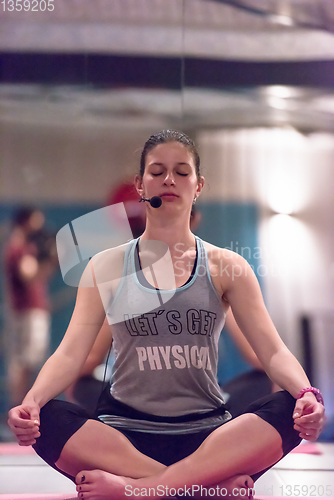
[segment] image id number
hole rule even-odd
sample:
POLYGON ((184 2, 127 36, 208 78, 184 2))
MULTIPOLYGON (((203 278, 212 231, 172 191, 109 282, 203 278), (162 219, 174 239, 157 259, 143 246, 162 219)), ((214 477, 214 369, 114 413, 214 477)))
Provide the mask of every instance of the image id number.
POLYGON ((281 496, 293 496, 295 497, 304 496, 313 497, 311 496, 320 497, 327 497, 332 495, 332 485, 292 485, 283 485, 279 487, 281 496))
POLYGON ((2 6, 2 10, 10 12, 17 11, 17 12, 22 11, 42 12, 46 11, 53 11, 55 7, 54 4, 54 0, 3 0, 0 2, 2 6))

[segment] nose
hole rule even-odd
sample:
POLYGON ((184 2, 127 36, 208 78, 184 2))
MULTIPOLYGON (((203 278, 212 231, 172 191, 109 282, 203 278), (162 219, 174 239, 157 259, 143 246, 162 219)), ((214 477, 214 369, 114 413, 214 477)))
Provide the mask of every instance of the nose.
POLYGON ((174 185, 175 183, 175 181, 173 173, 169 172, 168 174, 167 172, 164 181, 164 185, 169 186, 174 185))

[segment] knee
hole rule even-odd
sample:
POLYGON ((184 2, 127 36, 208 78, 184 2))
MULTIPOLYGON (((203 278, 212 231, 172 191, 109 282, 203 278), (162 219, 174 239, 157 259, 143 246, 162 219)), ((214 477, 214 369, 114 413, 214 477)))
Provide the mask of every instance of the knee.
POLYGON ((263 420, 263 419, 259 417, 256 413, 246 413, 242 415, 243 420, 243 424, 244 424, 246 428, 251 429, 256 429, 257 427, 261 427, 263 420))
POLYGON ((40 414, 40 436, 33 447, 38 455, 39 455, 46 461, 56 462, 64 445, 68 440, 91 416, 88 412, 80 407, 71 403, 59 400, 52 400, 42 407, 40 414))

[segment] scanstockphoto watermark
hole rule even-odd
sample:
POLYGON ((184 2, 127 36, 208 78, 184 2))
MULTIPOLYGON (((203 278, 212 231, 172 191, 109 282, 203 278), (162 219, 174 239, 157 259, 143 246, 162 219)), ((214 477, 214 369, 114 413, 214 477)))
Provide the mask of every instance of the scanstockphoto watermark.
MULTIPOLYGON (((249 246, 240 246, 238 242, 231 241, 229 246, 222 248, 238 254, 245 259, 244 263, 240 264, 231 263, 232 254, 227 253, 223 254, 223 258, 219 257, 222 249, 216 248, 207 251, 208 259, 219 263, 215 266, 210 266, 210 275, 213 277, 221 277, 225 276, 229 277, 233 280, 241 276, 246 276, 250 267, 257 276, 261 278, 268 276, 275 277, 283 276, 288 276, 288 267, 281 259, 277 259, 277 255, 271 255, 269 251, 265 248, 257 246, 253 248, 249 246)), ((191 271, 193 265, 190 261, 186 267, 183 262, 183 256, 186 250, 184 243, 177 243, 174 248, 175 255, 179 257, 174 264, 174 268, 175 276, 182 277, 191 271)), ((202 264, 198 266, 198 275, 205 275, 206 271, 206 266, 202 264)))
POLYGON ((189 487, 185 486, 177 488, 172 488, 162 485, 155 487, 145 488, 147 487, 134 487, 130 485, 125 485, 125 495, 128 497, 135 497, 133 498, 142 497, 154 498, 161 497, 181 497, 206 498, 210 497, 214 498, 221 497, 235 497, 248 499, 253 497, 255 493, 255 488, 238 488, 236 487, 231 490, 218 485, 214 487, 205 487, 201 485, 193 485, 189 487))
MULTIPOLYGON (((88 213, 71 221, 60 229, 56 235, 57 251, 61 272, 65 283, 70 286, 94 286, 94 280, 91 272, 86 270, 91 259, 100 260, 114 254, 113 250, 120 249, 123 245, 127 245, 133 238, 129 220, 123 203, 118 203, 88 213)), ((286 260, 284 255, 271 255, 267 248, 258 246, 241 246, 238 241, 230 241, 229 245, 225 247, 226 252, 222 249, 212 246, 207 246, 207 252, 210 262, 210 273, 212 277, 232 277, 233 280, 250 272, 250 267, 259 278, 269 276, 276 277, 288 275, 288 269, 285 265, 286 260), (239 263, 235 263, 231 258, 238 253, 244 260, 240 259, 239 263)), ((141 265, 143 269, 148 269, 156 282, 156 277, 162 277, 162 284, 159 280, 156 288, 168 290, 176 289, 175 278, 187 277, 191 274, 193 266, 193 259, 188 259, 191 251, 195 260, 196 252, 196 247, 189 248, 181 242, 177 243, 172 250, 163 242, 142 240, 140 245, 141 257, 141 265)), ((110 271, 111 265, 106 265, 107 272, 101 272, 97 279, 98 285, 121 278, 110 271)), ((197 269, 198 276, 207 273, 206 265, 200 264, 197 269)))

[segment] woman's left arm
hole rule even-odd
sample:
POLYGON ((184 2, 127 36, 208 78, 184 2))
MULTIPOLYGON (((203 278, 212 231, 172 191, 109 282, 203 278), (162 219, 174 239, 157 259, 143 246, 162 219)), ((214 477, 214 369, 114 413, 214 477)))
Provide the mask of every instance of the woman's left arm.
POLYGON ((311 385, 301 365, 285 345, 279 335, 266 309, 258 281, 253 271, 245 259, 233 252, 228 254, 228 260, 225 260, 227 251, 223 250, 220 258, 224 258, 225 272, 221 279, 221 284, 223 292, 223 299, 230 305, 237 324, 254 350, 268 375, 277 385, 286 390, 297 400, 293 416, 295 420, 295 429, 300 432, 300 437, 310 440, 317 439, 323 427, 324 421, 324 406, 318 402, 313 392, 305 392, 301 398, 297 399, 301 391, 311 385))

